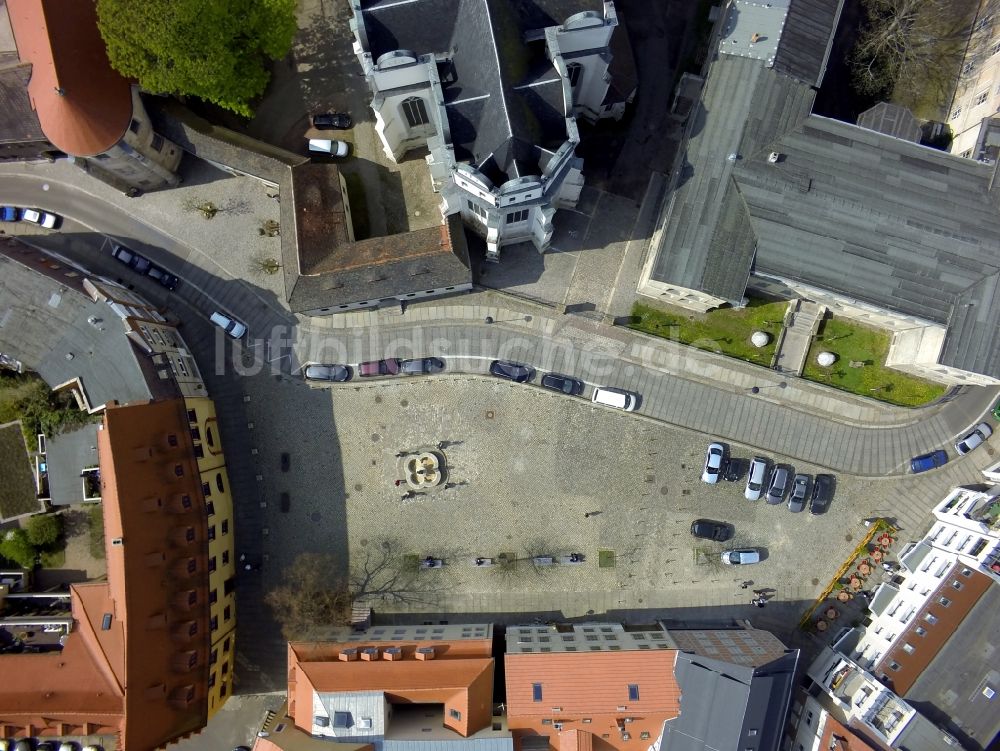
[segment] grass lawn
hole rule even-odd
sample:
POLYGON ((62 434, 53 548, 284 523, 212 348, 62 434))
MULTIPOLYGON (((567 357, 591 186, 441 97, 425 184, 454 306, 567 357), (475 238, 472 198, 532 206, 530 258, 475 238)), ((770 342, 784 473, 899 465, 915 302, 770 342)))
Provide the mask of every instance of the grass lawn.
POLYGON ((91 556, 98 560, 102 560, 106 557, 103 517, 103 508, 101 503, 95 503, 89 507, 88 512, 89 545, 91 556))
POLYGON ((769 367, 773 357, 778 334, 788 305, 787 301, 771 302, 751 297, 747 306, 742 309, 725 308, 699 314, 680 309, 656 308, 640 303, 635 304, 632 311, 633 322, 628 327, 650 334, 673 340, 702 349, 709 350, 769 367), (768 332, 771 336, 771 341, 766 347, 756 348, 750 342, 750 335, 757 330, 768 332))
POLYGON ((65 567, 66 557, 66 553, 65 548, 60 548, 56 550, 41 552, 41 563, 44 568, 51 569, 57 569, 65 567))
POLYGON ((919 406, 932 401, 943 394, 946 388, 942 385, 911 376, 884 366, 890 343, 890 332, 865 326, 842 318, 830 317, 823 322, 811 346, 802 377, 864 396, 903 406, 919 406), (833 352, 839 359, 829 369, 816 364, 816 354, 823 351, 833 352), (863 367, 849 367, 852 361, 866 363, 863 367))
POLYGON ((616 556, 614 550, 604 549, 606 550, 599 550, 598 555, 598 562, 599 568, 615 568, 616 564, 616 556))

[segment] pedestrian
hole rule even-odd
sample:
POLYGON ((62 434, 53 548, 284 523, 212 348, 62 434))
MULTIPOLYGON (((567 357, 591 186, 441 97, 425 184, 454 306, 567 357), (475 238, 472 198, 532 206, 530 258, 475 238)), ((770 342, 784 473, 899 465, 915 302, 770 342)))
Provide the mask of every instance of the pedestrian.
POLYGON ((745 581, 740 585, 741 589, 745 590, 749 587, 749 583, 745 581))
POLYGON ((397 488, 398 487, 401 485, 401 481, 400 479, 396 479, 394 482, 394 484, 397 488))
POLYGON ((762 598, 758 600, 756 604, 758 608, 763 608, 766 606, 766 602, 767 601, 762 598))

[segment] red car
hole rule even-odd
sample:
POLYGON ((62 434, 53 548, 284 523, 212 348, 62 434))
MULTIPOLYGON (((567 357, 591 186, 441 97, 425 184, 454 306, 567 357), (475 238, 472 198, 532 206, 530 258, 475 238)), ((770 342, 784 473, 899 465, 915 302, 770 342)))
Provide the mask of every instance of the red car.
POLYGON ((376 361, 372 361, 360 363, 358 367, 358 373, 360 377, 369 377, 376 376, 395 375, 400 372, 400 360, 396 358, 389 358, 376 361))

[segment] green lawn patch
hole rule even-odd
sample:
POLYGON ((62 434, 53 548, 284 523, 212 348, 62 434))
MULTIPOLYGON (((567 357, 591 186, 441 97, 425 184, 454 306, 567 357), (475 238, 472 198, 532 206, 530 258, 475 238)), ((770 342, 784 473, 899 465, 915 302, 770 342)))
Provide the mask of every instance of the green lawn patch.
POLYGON ((631 328, 656 336, 674 340, 701 349, 719 352, 728 356, 770 367, 776 343, 788 305, 788 301, 772 302, 752 297, 743 309, 723 308, 700 314, 673 307, 653 307, 640 302, 633 305, 631 328), (756 348, 749 342, 752 333, 759 330, 769 333, 772 341, 764 347, 756 348))
POLYGON ((64 547, 59 549, 48 551, 41 551, 40 556, 41 564, 43 568, 52 569, 59 569, 65 567, 66 557, 66 552, 64 547))
POLYGON ((599 550, 598 555, 598 562, 599 568, 615 568, 616 564, 616 560, 615 551, 611 550, 599 550))
POLYGON ((843 318, 829 317, 823 321, 810 349, 802 377, 860 395, 902 406, 919 406, 935 400, 945 392, 945 386, 897 371, 884 366, 892 335, 887 331, 866 326, 843 318), (825 368, 816 364, 816 357, 822 350, 837 354, 838 359, 831 367, 825 368), (851 367, 852 362, 865 364, 859 367, 851 367))
POLYGON ((102 560, 106 557, 103 515, 103 506, 99 502, 91 505, 88 509, 89 547, 91 556, 98 560, 102 560))
POLYGON ((13 422, 0 427, 0 464, 3 468, 3 480, 0 484, 0 519, 8 519, 39 511, 41 506, 38 500, 32 465, 29 460, 21 422, 13 422))
POLYGON ((421 557, 416 554, 405 554, 403 557, 403 562, 402 569, 405 571, 415 571, 419 570, 421 557))

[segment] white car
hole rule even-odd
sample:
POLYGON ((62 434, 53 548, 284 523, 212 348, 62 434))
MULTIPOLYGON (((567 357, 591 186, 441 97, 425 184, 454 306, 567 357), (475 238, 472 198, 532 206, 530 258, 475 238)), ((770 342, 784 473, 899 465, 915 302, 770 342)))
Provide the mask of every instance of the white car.
POLYGON ((701 478, 703 482, 710 484, 714 484, 718 482, 724 461, 724 447, 719 443, 713 442, 708 447, 701 478))
POLYGON ((218 311, 211 313, 210 318, 211 322, 223 329, 229 336, 235 339, 241 339, 247 332, 248 328, 245 324, 230 316, 218 311))
POLYGON ((722 552, 721 557, 722 563, 728 565, 743 565, 759 563, 761 559, 760 552, 756 549, 739 549, 737 550, 729 550, 722 552))
POLYGON ((592 394, 592 402, 598 404, 615 408, 630 412, 635 410, 638 402, 638 395, 625 390, 611 387, 604 386, 602 387, 595 387, 592 394))
POLYGON ((328 139, 309 139, 309 152, 316 153, 339 157, 346 157, 349 152, 349 144, 343 141, 328 139))
POLYGON ((57 215, 37 209, 26 208, 21 211, 21 220, 38 225, 48 229, 55 229, 61 220, 57 215))
POLYGON ((978 425, 967 435, 955 444, 955 448, 960 455, 966 454, 978 447, 988 439, 992 434, 992 429, 987 423, 983 422, 978 425))

